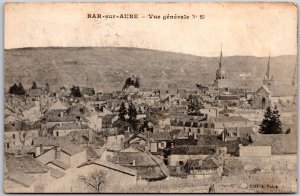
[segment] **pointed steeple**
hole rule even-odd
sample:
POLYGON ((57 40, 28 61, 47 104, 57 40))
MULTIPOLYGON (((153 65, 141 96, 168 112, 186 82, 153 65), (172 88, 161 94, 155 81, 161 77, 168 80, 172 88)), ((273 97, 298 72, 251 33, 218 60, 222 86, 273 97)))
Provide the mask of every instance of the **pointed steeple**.
POLYGON ((219 68, 221 72, 222 66, 222 43, 221 45, 221 49, 219 63, 219 68))
POLYGON ((294 87, 296 83, 297 69, 297 64, 295 64, 295 66, 293 76, 292 84, 294 87))
POLYGON ((269 81, 270 79, 270 53, 269 51, 268 65, 267 66, 266 77, 269 81))

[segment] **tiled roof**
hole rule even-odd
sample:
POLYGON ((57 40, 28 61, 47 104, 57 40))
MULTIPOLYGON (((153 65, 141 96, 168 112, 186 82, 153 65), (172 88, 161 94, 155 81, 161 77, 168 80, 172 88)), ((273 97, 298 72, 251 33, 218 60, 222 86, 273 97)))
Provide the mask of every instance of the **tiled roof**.
POLYGON ((55 178, 58 179, 56 178, 60 178, 64 176, 65 174, 65 173, 57 169, 56 169, 49 167, 50 169, 50 175, 55 178))
POLYGON ((296 137, 292 134, 252 134, 250 135, 252 142, 250 145, 255 146, 271 146, 272 152, 272 154, 296 154, 297 152, 297 137, 296 137))
POLYGON ((116 164, 111 162, 98 159, 96 160, 95 160, 87 164, 87 165, 90 164, 95 164, 111 169, 124 173, 134 176, 137 174, 137 171, 134 169, 126 167, 120 166, 122 165, 116 164))
POLYGON ((41 144, 45 146, 60 146, 62 151, 63 151, 68 154, 71 155, 77 154, 84 151, 85 150, 81 147, 71 142, 68 137, 54 137, 50 138, 46 137, 36 137, 38 138, 34 138, 34 145, 36 146, 40 146, 41 144))
POLYGON ((215 118, 215 122, 231 122, 238 121, 249 122, 249 120, 240 116, 230 116, 228 117, 223 117, 215 118))
POLYGON ((60 160, 56 159, 53 160, 46 164, 47 166, 50 162, 51 163, 56 166, 64 170, 68 169, 69 167, 70 166, 66 164, 60 160))
POLYGON ((9 174, 8 179, 9 180, 13 181, 22 185, 26 187, 30 187, 36 180, 36 178, 27 174, 21 173, 22 174, 18 174, 14 173, 16 174, 9 174))
POLYGON ((295 96, 297 92, 297 88, 298 87, 287 84, 282 84, 278 85, 272 85, 270 88, 272 98, 273 97, 282 97, 295 96))
POLYGON ((211 155, 216 153, 216 146, 177 146, 171 149, 171 154, 184 155, 211 155))
POLYGON ((48 167, 42 163, 32 157, 32 156, 28 155, 24 155, 18 156, 20 155, 16 156, 8 156, 6 159, 6 166, 9 172, 14 173, 45 173, 49 171, 48 167))
POLYGON ((150 136, 156 141, 171 141, 172 139, 172 138, 169 132, 157 132, 155 133, 154 133, 150 136))
POLYGON ((53 129, 56 130, 63 130, 78 129, 86 129, 90 128, 86 125, 74 123, 64 123, 59 126, 57 126, 53 129))

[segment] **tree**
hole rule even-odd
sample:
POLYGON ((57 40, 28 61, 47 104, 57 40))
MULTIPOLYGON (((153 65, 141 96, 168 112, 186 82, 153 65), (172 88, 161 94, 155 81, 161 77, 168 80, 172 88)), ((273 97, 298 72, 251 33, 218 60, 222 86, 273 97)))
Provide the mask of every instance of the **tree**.
POLYGON ((104 189, 106 181, 107 181, 107 173, 101 170, 99 170, 99 171, 91 173, 87 176, 79 176, 79 180, 89 187, 93 189, 93 190, 97 192, 101 192, 104 189))
POLYGON ((25 91, 23 86, 21 82, 18 84, 17 93, 16 91, 17 95, 25 95, 25 91))
POLYGON ((266 112, 265 110, 264 118, 261 124, 260 125, 259 132, 263 134, 281 134, 282 132, 282 123, 281 125, 279 110, 278 112, 276 105, 273 111, 272 110, 270 107, 267 107, 266 112))
POLYGON ((131 102, 129 105, 128 112, 129 119, 128 117, 128 123, 134 128, 136 128, 136 123, 137 111, 135 107, 131 102))
POLYGON ((28 124, 22 121, 21 121, 18 127, 18 132, 19 140, 22 146, 22 148, 23 150, 26 143, 27 140, 31 137, 30 132, 30 128, 28 124))
POLYGON ((82 96, 79 86, 75 86, 73 85, 71 89, 69 90, 71 90, 71 94, 69 94, 73 97, 81 97, 82 96))
POLYGON ((119 110, 119 115, 118 113, 119 118, 123 121, 125 121, 125 115, 127 114, 127 110, 125 106, 124 102, 122 102, 119 110))
MULTIPOLYGON (((127 78, 123 87, 123 90, 127 89, 128 87, 132 85, 132 81, 130 77, 128 78, 127 78)), ((133 80, 133 82, 134 82, 134 81, 133 80)))
POLYGON ((204 107, 202 105, 200 102, 197 97, 193 96, 190 94, 187 100, 188 102, 188 109, 187 113, 190 115, 199 115, 200 113, 200 111, 199 110, 204 107))
POLYGON ((135 80, 134 85, 135 88, 139 88, 140 86, 139 82, 140 84, 139 79, 140 78, 136 78, 136 82, 135 80))
POLYGON ((18 87, 16 83, 14 83, 9 89, 9 93, 12 94, 16 94, 18 87))
POLYGON ((33 81, 31 89, 37 89, 37 85, 35 81, 33 81))
POLYGON ((49 83, 46 83, 44 88, 44 92, 50 93, 48 92, 50 92, 50 88, 49 83))

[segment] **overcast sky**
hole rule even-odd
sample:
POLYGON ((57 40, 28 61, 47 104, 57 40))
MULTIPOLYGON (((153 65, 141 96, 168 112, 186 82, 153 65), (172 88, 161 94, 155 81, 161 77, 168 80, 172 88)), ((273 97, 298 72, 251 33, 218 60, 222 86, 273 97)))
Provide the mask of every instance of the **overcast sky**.
POLYGON ((272 56, 283 55, 297 55, 297 9, 293 4, 287 3, 200 3, 196 4, 188 3, 183 4, 177 3, 166 3, 162 4, 156 3, 115 4, 95 3, 26 3, 7 3, 5 7, 5 49, 27 47, 36 47, 59 46, 67 47, 76 46, 117 46, 146 48, 204 56, 218 56, 222 42, 224 56, 241 55, 267 56, 270 50, 272 56), (121 14, 134 13, 139 14, 140 19, 87 19, 87 13, 106 14, 121 14), (149 19, 148 14, 162 15, 205 15, 205 19, 157 20, 149 19))

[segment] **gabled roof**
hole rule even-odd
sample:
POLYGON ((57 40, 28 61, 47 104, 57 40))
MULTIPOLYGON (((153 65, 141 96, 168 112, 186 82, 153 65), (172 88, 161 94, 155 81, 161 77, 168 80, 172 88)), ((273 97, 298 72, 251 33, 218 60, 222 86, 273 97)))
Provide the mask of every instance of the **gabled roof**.
POLYGON ((8 156, 6 159, 6 166, 9 172, 12 173, 34 173, 36 174, 41 173, 45 173, 49 171, 49 168, 45 165, 29 155, 23 155, 19 156, 8 156))
POLYGON ((276 85, 271 85, 270 89, 272 97, 285 97, 296 96, 297 92, 297 87, 295 86, 293 86, 289 84, 278 84, 276 85))
POLYGON ((21 173, 23 174, 9 174, 8 179, 9 180, 10 180, 17 183, 22 185, 26 187, 30 187, 36 180, 36 178, 27 174, 21 173))
POLYGON ((71 106, 69 106, 65 103, 61 102, 63 101, 57 100, 55 103, 48 108, 48 111, 57 110, 66 110, 71 106))
POLYGON ((212 155, 216 153, 216 146, 175 146, 175 147, 171 149, 171 154, 182 155, 212 155))
POLYGON ((249 120, 243 117, 239 116, 231 116, 227 117, 221 117, 215 118, 215 122, 232 122, 237 121, 250 122, 249 120))
POLYGON ((137 171, 134 169, 126 167, 124 167, 118 164, 113 163, 108 161, 98 159, 93 161, 87 162, 77 167, 81 167, 89 165, 94 164, 104 167, 123 173, 133 176, 137 175, 137 171))
POLYGON ((155 133, 154 133, 150 136, 156 141, 171 141, 172 139, 172 138, 169 132, 157 132, 155 133))
POLYGON ((69 167, 70 166, 60 160, 56 159, 55 159, 51 161, 46 164, 47 165, 51 163, 52 164, 64 170, 68 169, 69 167))

